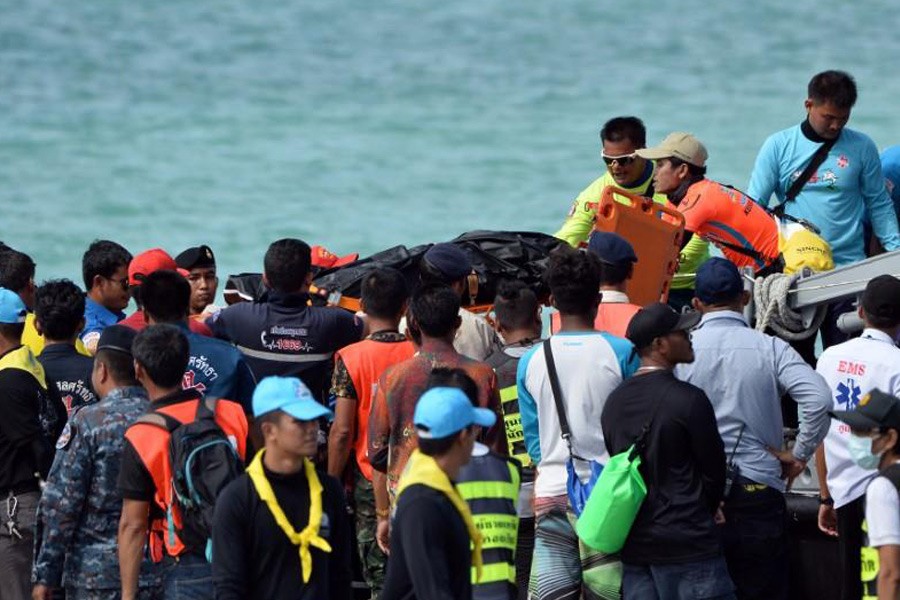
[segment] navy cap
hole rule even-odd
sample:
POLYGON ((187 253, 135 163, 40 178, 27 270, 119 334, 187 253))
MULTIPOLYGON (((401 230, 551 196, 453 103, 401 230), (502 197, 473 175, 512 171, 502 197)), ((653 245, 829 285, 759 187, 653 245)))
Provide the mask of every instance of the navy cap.
POLYGON ((186 249, 175 257, 175 262, 179 268, 188 270, 196 268, 214 268, 216 265, 214 253, 208 245, 201 245, 199 246, 186 249))
POLYGON ((688 331, 696 327, 701 318, 700 312, 692 311, 679 313, 666 304, 656 303, 643 308, 633 316, 627 327, 626 336, 634 345, 639 350, 651 344, 655 339, 677 331, 688 331))
POLYGON ((458 247, 450 243, 439 243, 433 245, 425 254, 423 258, 429 265, 438 271, 450 282, 456 281, 465 277, 471 273, 472 269, 472 264, 470 259, 466 253, 458 247))
POLYGON ((421 396, 416 405, 413 418, 419 437, 426 439, 439 439, 448 437, 472 425, 479 425, 485 427, 490 427, 496 422, 496 416, 491 410, 474 407, 468 396, 460 388, 442 387, 436 387, 428 390, 421 396))
POLYGON ((261 380, 255 389, 252 397, 253 415, 257 417, 276 410, 280 410, 302 421, 310 421, 325 417, 332 418, 332 412, 317 401, 307 387, 298 377, 288 377, 270 376, 261 380))
POLYGON ((128 326, 116 324, 104 328, 97 343, 97 351, 104 350, 110 350, 132 355, 132 346, 138 332, 128 326))
POLYGON ((594 231, 590 236, 588 244, 588 250, 599 258, 602 262, 614 265, 637 262, 637 257, 632 246, 625 238, 615 233, 599 231, 594 231))
POLYGON ((894 428, 900 430, 900 399, 876 389, 860 398, 857 408, 851 411, 837 411, 829 412, 830 416, 847 424, 853 429, 860 430, 867 430, 879 428, 894 428))
POLYGON ((695 281, 695 296, 705 304, 714 304, 718 302, 730 301, 743 292, 744 288, 743 280, 736 266, 729 260, 719 257, 712 257, 705 262, 697 269, 695 281))

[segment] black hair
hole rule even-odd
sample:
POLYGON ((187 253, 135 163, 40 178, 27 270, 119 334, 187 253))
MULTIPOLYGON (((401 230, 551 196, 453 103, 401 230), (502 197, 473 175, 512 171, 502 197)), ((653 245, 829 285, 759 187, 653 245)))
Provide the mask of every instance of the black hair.
POLYGON ((82 257, 82 273, 85 289, 89 292, 93 286, 93 280, 98 275, 105 278, 110 278, 119 268, 128 266, 133 257, 124 247, 115 242, 107 240, 95 240, 89 247, 82 257))
POLYGON ((621 284, 627 280, 632 272, 633 264, 629 261, 621 263, 615 264, 600 261, 600 284, 613 286, 621 284))
POLYGON ((167 324, 151 325, 139 333, 133 342, 132 351, 135 361, 142 366, 153 383, 162 388, 173 388, 179 386, 187 368, 190 355, 189 345, 186 335, 176 326, 167 324))
POLYGON ((311 268, 311 247, 300 239, 286 238, 273 242, 269 247, 264 258, 264 271, 269 287, 276 291, 283 293, 291 293, 299 291, 304 285, 311 268))
POLYGON ((428 284, 420 286, 413 294, 410 303, 410 312, 421 333, 432 338, 443 338, 452 333, 457 326, 460 306, 460 298, 449 286, 441 284, 428 284))
POLYGON ((377 318, 388 319, 395 318, 400 315, 404 304, 409 299, 409 288, 405 278, 397 269, 386 267, 371 272, 363 279, 361 287, 361 300, 364 305, 367 314, 377 318))
POLYGON ((871 314, 863 308, 866 320, 871 327, 883 330, 888 329, 892 329, 900 325, 900 318, 895 318, 873 315, 871 314))
POLYGON ((688 166, 688 171, 692 181, 700 180, 706 176, 707 170, 706 166, 698 166, 673 156, 660 159, 662 161, 668 161, 674 170, 683 164, 688 166))
POLYGON ((644 148, 646 145, 646 129, 643 123, 638 117, 631 116, 613 118, 607 121, 603 126, 600 132, 601 141, 620 142, 626 139, 630 141, 638 148, 644 148))
POLYGON ((817 104, 829 103, 840 109, 850 109, 854 106, 857 99, 857 88, 854 78, 849 74, 843 71, 829 70, 814 75, 808 85, 808 98, 817 104))
POLYGON ((426 390, 438 387, 446 387, 457 388, 464 392, 472 404, 477 407, 479 392, 478 386, 472 377, 467 374, 466 371, 460 368, 440 367, 433 367, 426 384, 426 390))
POLYGON ((104 364, 112 379, 119 385, 137 385, 134 368, 134 360, 132 355, 118 350, 101 348, 97 352, 94 358, 95 362, 100 362, 104 364))
POLYGON ((25 324, 23 323, 0 323, 0 336, 8 340, 20 343, 24 332, 25 324))
POLYGON ((177 272, 169 270, 157 270, 145 277, 141 285, 141 293, 142 307, 156 322, 165 323, 179 322, 189 314, 191 287, 187 280, 177 272))
POLYGON ((55 341, 66 341, 74 338, 79 331, 85 312, 85 293, 69 279, 59 279, 45 282, 36 289, 34 311, 35 317, 47 339, 55 341))
POLYGON ((24 290, 35 275, 36 265, 29 255, 7 247, 6 249, 0 250, 0 286, 14 292, 18 293, 24 290))
POLYGON ((497 294, 494 300, 494 313, 501 327, 510 331, 534 326, 535 318, 539 305, 536 294, 521 281, 513 280, 502 280, 498 287, 497 294))
POLYGON ((586 316, 596 309, 601 268, 599 259, 591 253, 576 250, 567 245, 563 244, 551 252, 545 279, 552 295, 557 309, 562 313, 582 316, 586 316))

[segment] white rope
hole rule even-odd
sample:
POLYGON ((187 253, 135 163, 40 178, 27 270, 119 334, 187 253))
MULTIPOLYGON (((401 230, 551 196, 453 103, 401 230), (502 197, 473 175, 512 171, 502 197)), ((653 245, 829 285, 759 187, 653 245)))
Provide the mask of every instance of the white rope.
POLYGON ((756 278, 754 288, 754 299, 756 311, 756 330, 763 331, 768 327, 780 337, 788 341, 805 339, 815 334, 824 319, 827 309, 823 306, 818 308, 810 326, 804 327, 802 314, 791 309, 788 305, 788 294, 791 287, 800 277, 800 273, 789 275, 776 273, 764 278, 756 278))

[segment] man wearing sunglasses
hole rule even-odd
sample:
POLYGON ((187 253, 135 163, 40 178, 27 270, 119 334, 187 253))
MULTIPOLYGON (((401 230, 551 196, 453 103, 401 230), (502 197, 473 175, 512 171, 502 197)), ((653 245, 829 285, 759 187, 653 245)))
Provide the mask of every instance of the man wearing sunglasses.
MULTIPOLYGON (((606 172, 584 189, 575 200, 563 225, 554 235, 575 247, 585 246, 593 228, 600 200, 606 187, 614 186, 635 194, 641 195, 663 204, 668 202, 666 196, 654 188, 653 177, 656 169, 654 161, 645 159, 638 155, 637 151, 646 147, 646 130, 642 121, 635 116, 613 118, 606 122, 600 132, 602 145, 601 158, 606 166, 606 172)), ((689 304, 693 294, 694 273, 699 265, 709 257, 707 241, 693 238, 682 251, 680 267, 671 284, 670 301, 680 304, 689 304)))
POLYGON ((79 337, 89 352, 93 355, 102 330, 122 320, 125 316, 123 312, 130 302, 128 268, 133 256, 123 247, 115 242, 107 240, 98 240, 93 242, 83 256, 82 263, 82 272, 86 291, 85 326, 79 337))

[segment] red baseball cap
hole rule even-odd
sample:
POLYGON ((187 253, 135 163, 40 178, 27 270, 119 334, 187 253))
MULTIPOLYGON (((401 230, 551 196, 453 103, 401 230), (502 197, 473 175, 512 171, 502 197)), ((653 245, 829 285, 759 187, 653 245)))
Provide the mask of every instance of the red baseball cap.
POLYGON ((311 262, 312 266, 322 269, 329 269, 346 265, 356 261, 360 257, 358 253, 349 254, 342 257, 339 257, 322 246, 316 245, 311 248, 311 262))
POLYGON ((154 248, 134 256, 129 265, 128 270, 129 285, 134 286, 141 285, 144 278, 155 271, 164 270, 171 270, 180 272, 174 259, 166 252, 159 248, 154 248))

